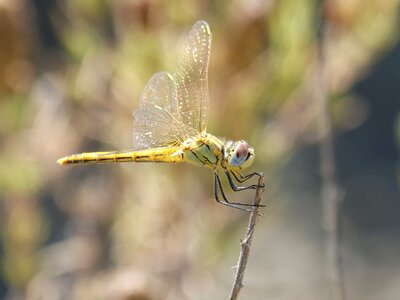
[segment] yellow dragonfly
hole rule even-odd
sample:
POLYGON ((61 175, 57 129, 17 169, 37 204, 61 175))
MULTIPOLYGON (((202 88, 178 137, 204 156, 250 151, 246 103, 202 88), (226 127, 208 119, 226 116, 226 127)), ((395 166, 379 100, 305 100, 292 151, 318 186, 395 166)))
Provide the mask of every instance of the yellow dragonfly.
POLYGON ((64 157, 57 161, 60 165, 75 164, 89 164, 123 162, 166 162, 170 163, 185 162, 210 168, 214 171, 214 195, 217 202, 232 207, 248 211, 245 207, 253 205, 228 201, 220 179, 221 174, 225 174, 233 191, 240 191, 250 189, 257 189, 258 185, 237 186, 234 180, 241 184, 254 176, 262 176, 257 172, 242 176, 241 171, 252 164, 254 157, 254 149, 244 140, 224 142, 220 139, 206 132, 209 96, 208 95, 208 68, 210 56, 212 37, 209 25, 204 21, 197 21, 187 36, 179 55, 175 73, 159 72, 152 76, 141 95, 140 103, 134 114, 133 149, 128 151, 96 152, 76 154, 64 157))

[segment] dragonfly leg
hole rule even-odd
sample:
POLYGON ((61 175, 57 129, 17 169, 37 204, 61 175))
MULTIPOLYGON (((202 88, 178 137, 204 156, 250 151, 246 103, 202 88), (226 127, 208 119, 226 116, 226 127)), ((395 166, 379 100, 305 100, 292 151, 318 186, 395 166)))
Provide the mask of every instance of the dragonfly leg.
POLYGON ((259 186, 252 184, 254 185, 244 186, 237 186, 233 181, 233 179, 230 172, 228 171, 225 172, 225 173, 228 179, 228 181, 232 189, 232 190, 236 191, 240 191, 250 189, 257 189, 258 187, 259 186))
POLYGON ((244 203, 234 202, 230 202, 227 198, 220 180, 219 174, 215 173, 214 176, 214 192, 215 200, 219 203, 232 207, 249 212, 251 210, 243 208, 243 206, 248 207, 263 207, 266 205, 257 205, 244 203), (220 192, 223 199, 223 201, 220 200, 218 194, 218 188, 220 192))
MULTIPOLYGON (((226 196, 223 190, 221 182, 218 174, 215 173, 214 176, 214 197, 216 201, 217 202, 223 205, 248 212, 252 211, 236 205, 234 204, 236 203, 231 203, 228 201, 226 196), (220 192, 223 199, 223 201, 222 202, 219 198, 219 192, 220 192)), ((240 205, 242 204, 237 204, 240 205)))
POLYGON ((264 188, 265 186, 266 185, 261 186, 253 184, 254 185, 244 186, 237 186, 233 181, 233 179, 231 175, 232 174, 236 180, 240 183, 242 183, 249 179, 255 175, 262 176, 258 173, 253 173, 246 176, 242 176, 239 172, 239 175, 243 178, 247 177, 247 179, 243 180, 239 180, 239 178, 235 172, 231 171, 227 171, 225 172, 228 179, 229 183, 231 187, 234 191, 240 191, 250 189, 256 189, 260 187, 264 188))
POLYGON ((235 178, 238 182, 242 183, 248 180, 254 176, 259 176, 259 177, 263 176, 263 174, 258 172, 255 172, 247 175, 243 175, 238 172, 237 172, 230 170, 230 172, 235 178))

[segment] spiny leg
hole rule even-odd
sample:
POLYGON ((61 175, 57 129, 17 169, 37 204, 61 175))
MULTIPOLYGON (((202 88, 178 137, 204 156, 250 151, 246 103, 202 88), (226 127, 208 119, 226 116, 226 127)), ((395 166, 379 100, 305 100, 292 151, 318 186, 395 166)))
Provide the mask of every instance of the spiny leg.
POLYGON ((255 172, 247 175, 243 175, 238 172, 237 172, 230 170, 230 172, 235 178, 238 182, 242 183, 248 180, 254 176, 258 176, 260 177, 264 175, 261 173, 255 172))
POLYGON ((214 177, 214 197, 216 201, 217 202, 223 205, 244 211, 248 212, 252 211, 236 205, 243 205, 240 203, 232 203, 228 201, 226 196, 223 190, 221 182, 219 176, 215 172, 214 177), (218 194, 218 189, 222 195, 223 201, 220 200, 218 194))
MULTIPOLYGON (((238 172, 236 172, 231 170, 229 171, 239 183, 242 183, 248 180, 254 176, 260 176, 258 177, 265 176, 261 173, 255 172, 244 176, 238 172)), ((249 188, 255 189, 259 187, 258 185, 251 185, 251 187, 249 188), (255 188, 252 186, 256 186, 255 188)), ((230 175, 231 174, 227 174, 228 178, 229 179, 230 175)), ((264 188, 266 186, 264 185, 260 187, 264 188)), ((231 187, 235 190, 232 186, 231 184, 231 187)), ((228 181, 232 182, 231 181, 231 180, 228 181)))
MULTIPOLYGON (((236 186, 231 175, 229 171, 225 171, 225 173, 228 179, 229 183, 231 187, 234 191, 240 191, 250 189, 257 189, 258 187, 258 185, 254 185, 244 186, 236 186)), ((232 174, 234 174, 233 172, 232 174)))
POLYGON ((236 202, 232 202, 228 201, 223 189, 219 175, 216 172, 214 175, 214 184, 215 198, 217 202, 224 204, 228 206, 234 207, 245 211, 250 211, 239 206, 256 207, 264 207, 264 205, 258 205, 243 203, 236 202), (222 195, 224 202, 219 201, 218 196, 217 189, 217 185, 218 185, 222 195))

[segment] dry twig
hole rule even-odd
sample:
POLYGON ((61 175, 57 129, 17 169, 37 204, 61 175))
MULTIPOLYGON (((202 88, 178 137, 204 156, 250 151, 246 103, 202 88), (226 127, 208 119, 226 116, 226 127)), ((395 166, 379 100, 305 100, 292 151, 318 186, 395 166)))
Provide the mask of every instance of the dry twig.
POLYGON ((315 70, 315 99, 321 109, 317 119, 320 138, 319 146, 320 158, 320 166, 322 181, 321 193, 322 203, 322 222, 326 237, 325 245, 326 267, 332 300, 345 300, 345 293, 340 253, 339 252, 339 243, 340 239, 338 226, 339 204, 343 194, 337 182, 336 175, 331 117, 329 108, 327 78, 325 71, 325 58, 324 53, 325 37, 327 33, 327 25, 324 18, 323 13, 321 13, 321 26, 318 33, 317 44, 317 58, 315 70))
POLYGON ((259 186, 256 193, 252 209, 250 214, 247 231, 246 235, 244 239, 241 243, 241 250, 236 270, 235 278, 229 299, 233 300, 237 299, 240 291, 243 286, 242 281, 243 281, 244 273, 246 267, 251 245, 252 238, 254 231, 257 219, 257 217, 261 215, 259 211, 259 206, 261 202, 264 189, 264 176, 262 173, 259 178, 258 185, 259 186))

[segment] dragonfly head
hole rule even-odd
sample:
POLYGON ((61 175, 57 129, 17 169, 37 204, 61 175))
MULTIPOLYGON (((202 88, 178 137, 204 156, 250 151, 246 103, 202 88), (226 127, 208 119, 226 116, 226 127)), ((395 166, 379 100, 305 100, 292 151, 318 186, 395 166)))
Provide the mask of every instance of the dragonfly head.
POLYGON ((254 148, 250 147, 247 142, 243 140, 239 140, 234 142, 230 141, 225 144, 225 158, 229 166, 240 169, 248 168, 252 163, 254 159, 254 148))

